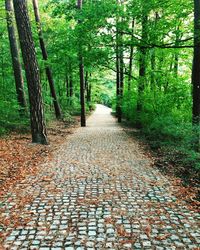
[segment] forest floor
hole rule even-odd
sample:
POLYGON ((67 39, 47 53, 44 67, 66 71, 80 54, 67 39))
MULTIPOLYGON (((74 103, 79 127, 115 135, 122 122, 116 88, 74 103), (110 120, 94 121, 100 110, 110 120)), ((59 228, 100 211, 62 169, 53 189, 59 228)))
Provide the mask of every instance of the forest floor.
POLYGON ((174 147, 166 146, 154 147, 154 141, 147 139, 141 131, 137 129, 133 129, 129 123, 126 120, 123 124, 124 130, 131 136, 136 139, 143 149, 149 154, 150 154, 155 166, 165 175, 167 175, 177 188, 177 195, 191 205, 197 207, 200 205, 200 171, 194 168, 190 162, 190 164, 185 160, 185 165, 183 160, 186 156, 174 147))
POLYGON ((5 137, 0 138, 0 197, 2 197, 18 183, 26 177, 27 175, 36 174, 38 168, 41 164, 52 160, 53 153, 67 140, 67 136, 73 133, 75 128, 77 128, 79 123, 79 117, 74 117, 74 120, 70 122, 56 121, 51 122, 48 126, 48 138, 50 142, 50 145, 46 146, 31 143, 31 135, 27 133, 14 132, 5 137))
POLYGON ((106 249, 198 249, 200 242, 199 220, 200 216, 192 198, 196 190, 186 190, 180 179, 163 175, 155 166, 155 160, 136 139, 128 134, 135 130, 128 128, 123 128, 116 123, 108 108, 98 105, 97 110, 88 118, 88 127, 75 129, 61 124, 53 124, 50 129, 51 146, 42 146, 30 144, 30 135, 13 135, 9 138, 0 140, 1 147, 0 154, 0 180, 2 188, 0 195, 0 238, 3 249, 106 249))

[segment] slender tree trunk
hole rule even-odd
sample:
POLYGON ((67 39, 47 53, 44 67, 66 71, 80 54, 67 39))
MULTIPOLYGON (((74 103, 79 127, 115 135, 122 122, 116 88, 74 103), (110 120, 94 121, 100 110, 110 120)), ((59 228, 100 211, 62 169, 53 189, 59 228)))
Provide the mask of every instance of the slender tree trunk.
MULTIPOLYGON (((88 71, 87 70, 85 77, 85 83, 86 89, 87 99, 86 97, 87 103, 90 103, 91 101, 91 92, 92 88, 89 78, 90 80, 89 75, 88 71)), ((91 78, 91 74, 90 72, 90 76, 91 78)))
POLYGON ((199 130, 200 120, 200 0, 194 0, 194 53, 193 57, 192 78, 192 99, 193 103, 192 110, 192 120, 194 131, 193 130, 194 142, 194 146, 195 150, 200 151, 200 134, 199 130))
POLYGON ((117 21, 116 27, 117 25, 116 32, 116 116, 119 117, 121 113, 120 105, 119 101, 120 103, 120 64, 119 47, 119 36, 118 23, 117 21))
POLYGON ((71 61, 69 64, 69 96, 72 97, 73 97, 73 75, 71 61))
POLYGON ((90 104, 91 101, 91 98, 92 86, 90 82, 89 84, 87 96, 87 100, 90 104))
POLYGON ((199 125, 200 123, 200 0, 194 0, 194 47, 194 54, 193 63, 192 74, 192 78, 193 94, 192 92, 193 98, 193 106, 192 110, 193 124, 195 125, 199 125))
MULTIPOLYGON (((139 77, 138 88, 138 92, 137 111, 137 116, 136 126, 139 128, 141 128, 142 124, 141 123, 141 119, 142 105, 142 95, 144 91, 145 87, 146 68, 146 48, 142 46, 140 48, 139 71, 139 77)), ((147 41, 147 24, 148 18, 145 14, 142 18, 142 41, 147 41)))
POLYGON ((174 74, 176 78, 178 76, 178 72, 179 60, 179 56, 177 52, 175 52, 174 59, 174 74))
MULTIPOLYGON (((86 126, 86 122, 85 105, 85 90, 84 73, 84 61, 82 53, 82 48, 81 33, 79 36, 79 51, 78 56, 79 62, 79 66, 80 84, 80 94, 81 112, 81 126, 84 127, 86 126)), ((82 0, 77 0, 77 5, 79 10, 83 9, 82 8, 82 0)), ((79 23, 80 25, 80 21, 79 19, 79 23)))
MULTIPOLYGON (((38 34, 39 38, 40 46, 42 52, 43 60, 47 61, 48 60, 48 56, 46 48, 43 37, 42 30, 41 22, 40 17, 39 11, 38 2, 37 0, 32 0, 33 5, 34 9, 34 13, 37 26, 38 30, 38 34)), ((62 115, 61 112, 60 106, 58 101, 55 88, 55 84, 53 79, 52 72, 51 68, 47 65, 45 69, 46 73, 50 88, 51 95, 53 99, 54 108, 55 110, 55 114, 57 119, 60 119, 62 115)))
POLYGON ((79 57, 79 66, 80 82, 80 91, 81 107, 81 126, 84 127, 86 126, 86 122, 85 107, 85 88, 84 84, 85 86, 84 79, 84 67, 83 58, 80 54, 79 57))
POLYGON ((120 107, 118 117, 118 122, 121 123, 122 119, 122 106, 123 96, 124 80, 124 68, 123 51, 123 36, 121 32, 120 31, 119 37, 120 35, 120 41, 119 58, 119 76, 120 80, 119 93, 119 105, 120 107))
MULTIPOLYGON (((4 50, 2 46, 1 55, 1 78, 4 92, 5 91, 6 91, 5 76, 5 67, 4 58, 4 54, 3 56, 4 52, 3 54, 4 50)), ((4 99, 5 101, 5 98, 4 99)))
POLYGON ((133 47, 134 32, 135 21, 133 18, 132 23, 132 31, 131 38, 130 53, 129 64, 129 68, 128 83, 128 91, 130 91, 131 87, 132 71, 133 63, 133 59, 134 45, 133 47))
MULTIPOLYGON (((154 93, 155 96, 155 91, 156 81, 155 77, 156 63, 156 50, 157 49, 153 48, 151 50, 150 60, 151 64, 151 75, 150 80, 151 86, 150 84, 151 89, 154 93)), ((156 30, 158 29, 157 24, 160 18, 158 12, 156 12, 155 15, 155 19, 153 28, 156 30)), ((157 43, 158 39, 158 37, 156 36, 154 36, 154 43, 157 43)))
MULTIPOLYGON (((86 90, 86 96, 88 91, 88 71, 85 72, 85 90, 86 90)), ((86 97, 87 97, 87 96, 86 97)), ((87 99, 87 98, 86 98, 87 99)))
POLYGON ((22 70, 21 66, 20 61, 19 51, 17 43, 15 30, 14 23, 14 12, 12 0, 5 0, 5 6, 7 17, 7 26, 9 38, 11 55, 14 74, 15 82, 17 97, 18 102, 20 106, 20 114, 23 114, 26 107, 26 102, 24 90, 24 84, 23 79, 22 70))
POLYGON ((155 91, 156 83, 155 75, 156 65, 156 53, 155 48, 152 48, 151 51, 150 59, 151 67, 150 83, 150 87, 152 91, 155 91))
MULTIPOLYGON (((176 48, 175 50, 174 59, 174 69, 173 67, 174 72, 174 76, 176 77, 178 76, 179 62, 179 50, 178 52, 176 48)), ((180 32, 179 26, 176 31, 176 38, 175 45, 178 46, 179 44, 179 40, 181 39, 180 32)))
POLYGON ((67 74, 66 75, 65 81, 66 83, 66 96, 69 97, 69 78, 67 74))
POLYGON ((89 93, 89 86, 90 88, 89 79, 89 75, 88 71, 86 71, 85 76, 85 81, 86 95, 86 99, 88 104, 90 102, 89 93))
POLYGON ((28 87, 30 106, 30 115, 31 123, 32 141, 33 143, 48 144, 47 138, 43 107, 41 89, 41 84, 38 64, 36 56, 35 48, 32 35, 29 17, 28 15, 27 4, 26 0, 14 0, 14 7, 17 26, 22 53, 25 68, 28 87))

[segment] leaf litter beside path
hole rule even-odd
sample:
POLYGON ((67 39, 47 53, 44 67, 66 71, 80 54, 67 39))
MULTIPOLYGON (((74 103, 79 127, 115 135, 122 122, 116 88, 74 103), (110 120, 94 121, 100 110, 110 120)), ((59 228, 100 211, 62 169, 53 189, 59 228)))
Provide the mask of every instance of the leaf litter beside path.
POLYGON ((48 127, 48 137, 51 145, 46 146, 31 143, 31 134, 23 134, 13 133, 5 138, 0 138, 0 209, 0 244, 9 232, 8 228, 26 224, 28 221, 30 216, 24 215, 19 211, 23 211, 24 207, 32 201, 32 196, 26 192, 26 187, 30 186, 27 182, 29 176, 35 176, 40 169, 40 165, 51 161, 53 155, 62 143, 66 142, 67 135, 72 134, 78 123, 78 118, 75 118, 73 123, 68 123, 60 121, 53 121, 48 127), (14 200, 10 196, 10 192, 14 193, 14 200), (7 209, 8 205, 10 206, 9 212, 7 209), (10 203, 5 206, 5 202, 10 203))
POLYGON ((172 148, 164 149, 160 148, 156 150, 150 147, 151 142, 146 140, 142 135, 139 130, 131 127, 124 123, 123 128, 126 133, 137 140, 141 148, 145 153, 145 155, 153 160, 153 166, 157 168, 163 175, 167 175, 170 182, 170 193, 176 196, 178 199, 186 202, 188 208, 194 210, 195 208, 198 212, 200 209, 200 178, 199 180, 200 171, 196 171, 191 167, 185 166, 178 161, 173 158, 179 158, 178 151, 177 152, 172 148))

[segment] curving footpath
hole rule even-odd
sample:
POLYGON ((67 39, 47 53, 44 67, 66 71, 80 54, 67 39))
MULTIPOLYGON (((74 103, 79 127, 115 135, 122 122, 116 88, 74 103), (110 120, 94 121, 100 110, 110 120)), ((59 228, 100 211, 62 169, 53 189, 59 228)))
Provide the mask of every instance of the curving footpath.
MULTIPOLYGON (((14 228, 7 228, 11 231, 4 243, 4 249, 39 249, 43 250, 54 249, 82 250, 87 249, 155 249, 159 250, 168 249, 197 249, 200 245, 200 231, 198 226, 200 215, 196 212, 188 209, 185 203, 176 199, 172 193, 172 187, 169 180, 153 167, 151 160, 140 147, 116 122, 110 113, 110 109, 98 104, 97 109, 87 121, 88 127, 78 129, 61 148, 51 163, 43 165, 37 176, 29 176, 24 182, 19 184, 21 192, 31 197, 30 201, 24 207, 23 217, 30 216, 27 224, 18 226, 14 228)), ((15 204, 7 202, 7 215, 15 204)), ((15 200, 15 193, 10 196, 15 200)))

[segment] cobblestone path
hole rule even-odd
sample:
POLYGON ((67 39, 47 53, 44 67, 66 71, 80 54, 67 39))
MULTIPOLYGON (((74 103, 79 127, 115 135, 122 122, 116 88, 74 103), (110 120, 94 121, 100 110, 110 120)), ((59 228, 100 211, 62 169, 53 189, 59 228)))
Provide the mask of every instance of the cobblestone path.
MULTIPOLYGON (((119 126, 110 114, 110 109, 98 104, 96 112, 88 119, 88 127, 78 129, 61 148, 51 163, 43 166, 37 176, 30 176, 23 183, 19 184, 22 193, 28 194, 31 198, 29 203, 24 208, 24 216, 31 214, 31 220, 26 225, 13 228, 3 244, 6 249, 39 249, 43 250, 52 249, 66 249, 70 250, 97 249, 155 249, 159 250, 166 249, 197 249, 200 243, 200 232, 198 226, 200 216, 197 212, 189 210, 182 201, 178 202, 172 194, 169 180, 153 167, 151 161, 140 148, 138 144, 119 126)), ((7 212, 14 206, 14 202, 6 202, 7 212)), ((14 200, 16 194, 12 193, 11 196, 14 200)))

